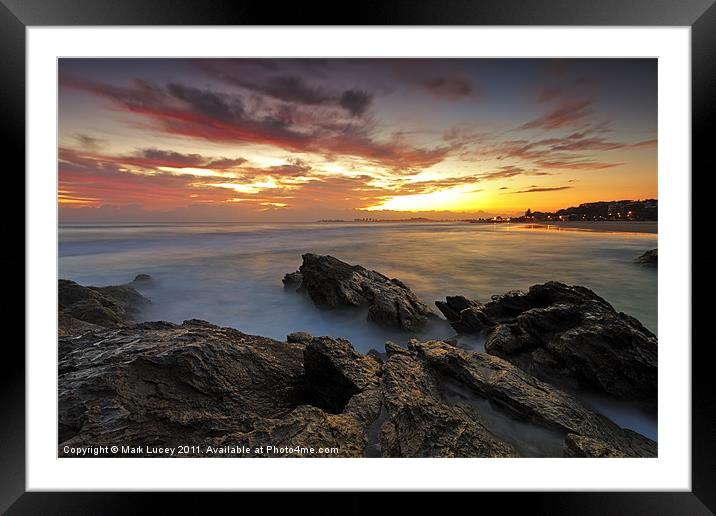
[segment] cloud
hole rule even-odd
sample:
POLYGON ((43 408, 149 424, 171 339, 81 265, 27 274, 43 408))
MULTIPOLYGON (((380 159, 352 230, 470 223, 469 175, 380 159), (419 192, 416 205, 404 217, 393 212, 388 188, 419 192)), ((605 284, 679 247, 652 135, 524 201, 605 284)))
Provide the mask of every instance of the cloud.
POLYGON ((509 178, 515 176, 522 175, 525 171, 523 168, 511 165, 501 167, 497 170, 485 173, 478 176, 483 180, 489 180, 509 178))
POLYGON ((658 142, 657 139, 648 139, 650 140, 640 141, 629 146, 632 148, 638 148, 656 146, 658 142))
POLYGON ((99 150, 107 144, 106 140, 94 137, 81 133, 77 133, 72 136, 79 144, 82 147, 88 150, 99 150))
POLYGON ((559 97, 563 94, 563 88, 555 86, 551 86, 549 87, 545 87, 541 89, 537 92, 537 99, 540 103, 549 101, 555 99, 559 97))
POLYGON ((601 129, 590 129, 560 137, 546 138, 531 140, 510 140, 499 143, 487 152, 494 152, 496 160, 515 159, 525 162, 529 162, 535 169, 529 172, 533 175, 550 175, 547 171, 538 169, 568 169, 579 170, 612 168, 622 163, 603 161, 602 152, 623 149, 642 144, 631 144, 607 140, 601 137, 589 135, 595 132, 601 132, 601 129))
POLYGON ((76 162, 81 159, 85 162, 106 163, 111 163, 119 166, 126 165, 147 169, 156 169, 160 167, 171 168, 197 168, 224 171, 246 164, 246 159, 241 157, 234 158, 220 157, 208 157, 195 153, 182 153, 154 148, 139 149, 132 155, 113 155, 99 154, 95 152, 77 152, 64 148, 60 148, 60 158, 76 162))
POLYGON ((449 100, 455 100, 475 94, 482 94, 482 91, 478 89, 472 84, 470 80, 464 77, 454 76, 456 77, 435 77, 426 79, 422 81, 421 85, 427 92, 436 97, 449 100))
MULTIPOLYGON (((233 143, 252 143, 277 146, 289 151, 316 153, 329 157, 340 155, 351 156, 407 173, 439 163, 452 151, 462 145, 458 143, 431 148, 413 147, 400 140, 376 141, 371 134, 372 128, 367 121, 356 123, 338 119, 327 114, 323 116, 303 116, 300 125, 292 117, 280 116, 266 111, 249 113, 244 107, 244 100, 238 95, 213 92, 171 82, 166 88, 144 81, 136 81, 129 87, 119 87, 94 82, 62 77, 62 85, 84 90, 109 99, 119 109, 145 117, 151 122, 150 129, 159 129, 171 134, 206 140, 233 143)), ((363 92, 354 91, 343 100, 348 110, 356 114, 367 108, 368 96, 363 92)))
POLYGON ((184 102, 196 113, 207 117, 225 122, 235 122, 243 119, 244 113, 242 102, 239 96, 222 95, 206 90, 202 90, 177 83, 170 83, 167 87, 168 92, 176 98, 184 102))
POLYGON ((372 101, 372 96, 365 91, 355 90, 347 90, 341 96, 339 102, 342 107, 348 111, 351 115, 355 117, 363 115, 372 101))
MULTIPOLYGON (((349 89, 342 91, 331 88, 322 87, 309 83, 303 76, 293 73, 285 73, 265 75, 266 70, 273 72, 278 71, 279 65, 275 64, 273 68, 255 69, 250 73, 246 72, 244 62, 229 61, 217 62, 213 60, 203 60, 198 63, 200 69, 210 76, 241 88, 285 102, 308 106, 329 105, 341 107, 354 117, 362 116, 368 109, 373 99, 373 95, 366 91, 355 89, 349 89)), ((325 63, 312 63, 312 60, 302 61, 304 70, 315 75, 319 72, 324 72, 327 67, 325 63)))
POLYGON ((592 103, 592 99, 581 99, 583 100, 569 101, 565 102, 542 116, 532 120, 520 126, 520 129, 543 128, 541 129, 550 130, 568 126, 572 126, 577 125, 585 119, 592 112, 587 109, 592 103))
POLYGON ((224 75, 220 77, 231 83, 284 101, 310 105, 316 105, 335 102, 338 95, 321 88, 310 86, 302 77, 295 75, 282 75, 269 77, 261 81, 255 81, 233 76, 224 75))
POLYGON ((595 138, 570 139, 564 142, 556 144, 551 147, 553 151, 570 151, 593 150, 601 151, 610 150, 622 149, 626 144, 608 141, 602 138, 594 137, 595 138))
POLYGON ((536 162, 536 164, 542 167, 550 169, 560 169, 583 170, 596 170, 610 168, 622 165, 622 163, 611 163, 582 160, 564 161, 554 160, 541 160, 536 162))
POLYGON ((516 191, 511 193, 517 194, 526 193, 535 193, 544 192, 559 191, 569 189, 573 186, 560 186, 558 187, 533 187, 523 190, 516 191))

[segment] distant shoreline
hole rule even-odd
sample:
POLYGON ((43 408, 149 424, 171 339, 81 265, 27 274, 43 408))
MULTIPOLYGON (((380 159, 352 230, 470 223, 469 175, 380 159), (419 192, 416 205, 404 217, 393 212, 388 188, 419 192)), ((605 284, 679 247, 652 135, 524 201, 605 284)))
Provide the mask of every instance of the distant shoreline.
MULTIPOLYGON (((391 220, 363 221, 354 221, 340 220, 324 221, 258 222, 254 221, 206 222, 127 222, 105 223, 59 223, 57 228, 96 228, 121 226, 126 227, 159 227, 233 225, 256 224, 256 225, 271 224, 291 226, 292 225, 335 224, 358 225, 372 224, 376 225, 391 224, 451 224, 470 225, 467 220, 440 220, 436 219, 412 220, 391 220)), ((487 222, 475 223, 476 225, 505 226, 513 228, 528 229, 603 232, 620 233, 625 232, 649 234, 656 234, 658 230, 658 221, 563 221, 549 222, 543 221, 531 223, 523 222, 502 222, 487 222)))
POLYGON ((531 229, 577 231, 604 232, 625 232, 654 234, 658 233, 658 221, 565 221, 560 222, 555 222, 523 223, 518 225, 526 229, 531 229))

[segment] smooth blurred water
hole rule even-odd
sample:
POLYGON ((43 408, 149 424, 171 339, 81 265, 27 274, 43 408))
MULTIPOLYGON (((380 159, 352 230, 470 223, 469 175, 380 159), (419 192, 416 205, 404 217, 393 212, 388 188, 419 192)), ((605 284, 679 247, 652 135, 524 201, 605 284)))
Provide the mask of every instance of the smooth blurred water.
MULTIPOLYGON (((198 317, 217 324, 233 326, 245 332, 283 339, 288 332, 301 331, 350 338, 358 349, 380 348, 386 337, 403 340, 407 337, 362 322, 365 314, 348 311, 327 311, 318 309, 300 295, 284 290, 281 280, 285 273, 297 270, 304 252, 329 254, 353 264, 360 264, 406 282, 428 305, 446 296, 459 294, 487 301, 491 295, 551 280, 588 286, 617 308, 634 316, 656 333, 657 327, 657 270, 633 264, 633 259, 644 251, 658 246, 656 234, 553 231, 496 225, 453 223, 375 223, 371 224, 237 224, 78 226, 60 227, 59 276, 84 284, 103 285, 126 283, 139 273, 151 274, 156 281, 141 290, 154 301, 144 318, 177 321, 198 317)), ((428 331, 433 336, 448 337, 453 333, 446 323, 428 331)))
MULTIPOLYGON (((374 348, 382 351, 385 340, 405 343, 410 336, 365 322, 365 311, 318 309, 302 295, 283 289, 282 276, 299 268, 302 253, 330 254, 349 263, 358 264, 404 281, 429 305, 447 295, 462 295, 488 302, 490 296, 552 280, 589 287, 619 310, 634 316, 655 333, 657 329, 657 270, 633 264, 634 257, 657 246, 657 234, 551 231, 514 226, 459 223, 372 223, 127 225, 60 226, 59 231, 59 277, 99 286, 129 282, 139 273, 150 274, 155 280, 139 290, 153 301, 143 315, 143 319, 177 321, 194 318, 281 340, 290 332, 301 331, 349 339, 362 353, 374 348)), ((449 338, 456 332, 441 318, 416 337, 427 338, 449 338)), ((459 338, 461 346, 483 350, 483 338, 467 336, 459 338)), ((639 420, 630 427, 649 424, 639 420)), ((655 419, 649 433, 655 436, 655 419)))

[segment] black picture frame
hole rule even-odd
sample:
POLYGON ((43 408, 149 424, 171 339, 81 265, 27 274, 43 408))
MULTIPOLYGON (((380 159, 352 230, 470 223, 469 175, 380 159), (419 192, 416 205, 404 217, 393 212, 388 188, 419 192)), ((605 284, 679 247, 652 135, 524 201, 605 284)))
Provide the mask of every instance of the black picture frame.
MULTIPOLYGON (((4 156, 19 170, 25 170, 25 28, 29 26, 122 25, 456 25, 691 26, 692 74, 692 168, 706 171, 713 167, 708 155, 713 144, 707 129, 714 127, 714 94, 716 90, 716 7, 713 0, 465 0, 385 0, 354 5, 321 2, 272 4, 268 2, 213 0, 59 0, 0 0, 0 124, 3 128, 4 156), (346 15, 338 16, 339 7, 346 15)), ((485 499, 498 502, 501 512, 526 505, 532 514, 712 514, 716 509, 716 391, 713 387, 711 340, 694 341, 692 348, 692 492, 607 493, 566 493, 480 494, 485 499)), ((4 339, 0 369, 0 512, 15 514, 125 514, 149 508, 149 498, 160 497, 168 505, 168 494, 90 493, 53 493, 25 492, 25 353, 19 337, 4 339)), ((18 283, 7 309, 25 310, 21 301, 18 267, 25 269, 25 248, 17 243, 0 257, 9 280, 18 283)), ((377 502, 368 495, 354 493, 341 503, 340 510, 352 513, 373 511, 377 502)), ((17 205, 3 204, 6 237, 24 238, 24 225, 19 226, 17 205)), ((208 509, 206 495, 171 494, 184 513, 208 509)), ((331 507, 327 499, 315 500, 316 494, 301 494, 304 502, 293 505, 293 513, 302 508, 316 514, 331 507)), ((4 182, 16 198, 24 198, 24 183, 16 174, 4 182)), ((698 256, 695 236, 708 216, 697 217, 692 212, 692 256, 698 256)), ((422 496, 413 496, 408 503, 423 506, 422 496)), ((253 505, 252 495, 242 494, 242 504, 253 505)), ((702 270, 693 262, 692 275, 702 270)), ((693 313, 699 314, 699 305, 693 302, 693 313)), ((702 204, 693 199, 694 209, 702 204)))

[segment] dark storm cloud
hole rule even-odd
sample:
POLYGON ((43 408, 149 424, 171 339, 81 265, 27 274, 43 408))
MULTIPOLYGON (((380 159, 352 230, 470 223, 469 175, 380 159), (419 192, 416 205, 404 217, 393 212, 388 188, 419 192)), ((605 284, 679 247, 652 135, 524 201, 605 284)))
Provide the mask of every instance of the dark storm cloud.
POLYGON ((335 101, 337 96, 319 87, 310 86, 302 77, 294 75, 277 76, 269 77, 260 82, 255 82, 250 80, 235 78, 230 82, 243 87, 284 101, 312 105, 330 103, 335 101))
MULTIPOLYGON (((373 95, 365 91, 354 89, 348 89, 343 91, 330 87, 324 87, 314 84, 302 75, 294 73, 263 74, 259 73, 248 74, 244 72, 242 64, 233 63, 233 66, 228 66, 224 63, 217 63, 210 61, 203 61, 199 63, 200 69, 209 75, 225 82, 268 97, 287 102, 303 105, 314 106, 321 105, 342 107, 353 117, 361 116, 366 112, 373 100, 373 95)), ((300 61, 302 70, 313 77, 322 76, 328 69, 328 64, 323 61, 315 63, 311 60, 300 61)))
POLYGON ((372 100, 372 96, 365 91, 357 90, 348 90, 343 93, 339 101, 340 105, 349 112, 352 116, 357 117, 362 116, 371 104, 372 100))
POLYGON ((220 95, 207 90, 202 90, 177 83, 170 83, 167 88, 170 94, 188 104, 196 113, 225 122, 231 122, 243 118, 243 108, 241 100, 238 96, 234 96, 220 95))

